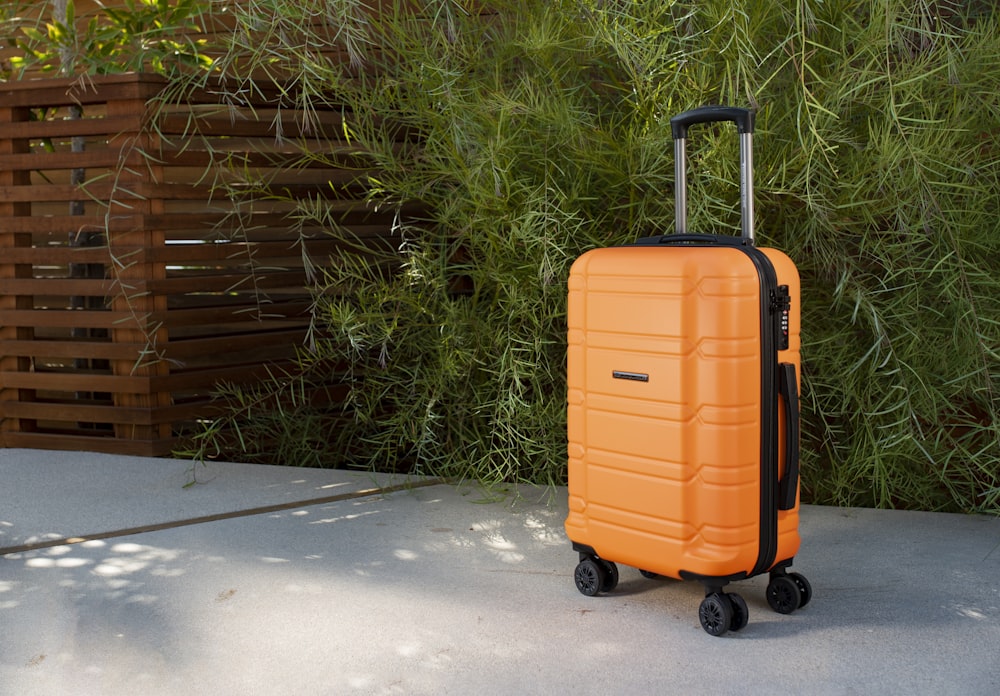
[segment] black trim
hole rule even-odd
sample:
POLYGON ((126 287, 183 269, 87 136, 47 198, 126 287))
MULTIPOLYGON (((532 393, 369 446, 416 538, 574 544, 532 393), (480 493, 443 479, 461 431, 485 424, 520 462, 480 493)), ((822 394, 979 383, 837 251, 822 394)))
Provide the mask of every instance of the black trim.
POLYGON ((778 438, 777 416, 778 410, 776 327, 772 313, 777 292, 777 279, 775 270, 767 256, 756 247, 737 247, 749 257, 756 267, 760 281, 761 357, 761 441, 760 464, 760 536, 758 558, 749 576, 754 576, 765 572, 773 565, 777 551, 778 438))
POLYGON ((680 579, 687 581, 697 581, 707 585, 715 585, 744 580, 750 577, 746 572, 742 572, 725 576, 708 576, 690 572, 691 571, 680 570, 679 575, 680 579))
POLYGON ((793 565, 794 557, 791 557, 775 563, 771 568, 771 572, 779 571, 785 570, 793 565))

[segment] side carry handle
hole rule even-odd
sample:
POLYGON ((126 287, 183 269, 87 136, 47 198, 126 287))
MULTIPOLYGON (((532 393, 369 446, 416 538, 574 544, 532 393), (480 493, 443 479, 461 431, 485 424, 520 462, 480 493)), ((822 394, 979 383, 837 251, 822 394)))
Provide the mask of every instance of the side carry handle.
POLYGON ((675 151, 675 189, 676 233, 687 234, 687 185, 686 144, 688 127, 694 124, 731 121, 736 123, 739 132, 740 144, 740 186, 742 238, 750 245, 754 243, 753 174, 752 142, 755 123, 755 112, 745 108, 721 106, 706 106, 684 112, 675 116, 670 119, 675 151))
POLYGON ((785 427, 785 457, 786 461, 785 474, 779 483, 778 510, 792 510, 795 506, 799 481, 800 436, 798 390, 795 366, 790 363, 780 363, 779 368, 779 392, 782 397, 786 410, 785 427))

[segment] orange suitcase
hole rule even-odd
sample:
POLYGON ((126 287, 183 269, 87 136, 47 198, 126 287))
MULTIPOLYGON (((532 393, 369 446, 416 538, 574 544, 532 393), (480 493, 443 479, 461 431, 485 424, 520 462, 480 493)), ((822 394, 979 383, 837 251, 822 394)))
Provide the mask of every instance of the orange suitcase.
POLYGON ((618 580, 617 562, 639 568, 644 575, 698 580, 706 587, 698 618, 707 633, 718 635, 747 626, 747 603, 737 594, 723 591, 728 583, 769 572, 766 597, 773 610, 786 614, 808 603, 813 591, 803 575, 787 572, 800 543, 798 530, 799 376, 799 277, 794 263, 779 250, 754 247, 752 153, 753 111, 727 107, 705 107, 674 116, 677 234, 641 239, 636 245, 598 249, 583 254, 572 266, 568 287, 568 456, 569 512, 564 528, 581 558, 574 575, 578 590, 589 596, 613 590, 618 580), (740 132, 742 236, 688 234, 686 218, 686 139, 689 125, 734 120, 740 132))

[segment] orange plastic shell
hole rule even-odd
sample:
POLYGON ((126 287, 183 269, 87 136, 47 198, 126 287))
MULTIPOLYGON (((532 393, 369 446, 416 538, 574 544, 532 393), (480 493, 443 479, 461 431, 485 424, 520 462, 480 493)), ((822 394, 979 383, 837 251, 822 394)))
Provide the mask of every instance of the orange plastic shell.
MULTIPOLYGON (((709 578, 751 573, 758 561, 761 527, 761 434, 762 428, 761 281, 752 259, 737 247, 659 246, 614 247, 589 251, 576 261, 570 273, 568 304, 568 439, 569 513, 564 527, 570 540, 590 547, 602 558, 678 578, 682 571, 709 578)), ((778 352, 778 359, 799 369, 799 277, 793 262, 779 250, 761 249, 775 268, 779 284, 788 285, 791 298, 788 349, 778 352)), ((792 558, 799 549, 798 502, 793 510, 778 512, 777 562, 792 558)), ((779 474, 784 475, 784 410, 779 404, 779 474)))

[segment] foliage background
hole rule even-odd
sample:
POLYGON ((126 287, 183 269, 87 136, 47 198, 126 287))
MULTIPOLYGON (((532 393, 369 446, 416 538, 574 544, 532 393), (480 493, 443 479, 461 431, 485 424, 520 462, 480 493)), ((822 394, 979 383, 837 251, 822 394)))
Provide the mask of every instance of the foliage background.
MULTIPOLYGON (((483 4, 452 0, 378 4, 361 0, 256 0, 227 7, 236 30, 212 68, 228 76, 233 100, 263 78, 290 79, 289 95, 304 104, 343 104, 345 132, 381 173, 358 173, 373 206, 397 210, 398 254, 372 260, 370 252, 317 260, 313 335, 296 369, 255 390, 226 388, 229 415, 208 425, 192 442, 189 454, 298 464, 400 470, 500 481, 563 482, 565 474, 565 282, 571 262, 586 249, 673 229, 671 114, 709 102, 757 108, 756 167, 758 243, 781 248, 797 261, 803 278, 803 499, 823 503, 1000 512, 1000 221, 1000 90, 1000 30, 991 4, 974 0, 784 0, 738 3, 727 0, 533 0, 483 4), (347 386, 345 407, 321 406, 308 396, 331 380, 347 386)), ((696 230, 737 230, 736 142, 726 128, 693 130, 690 226, 696 230)), ((295 213, 343 236, 333 209, 309 200, 295 213)))
POLYGON ((212 10, 223 12, 227 4, 201 0, 92 0, 82 3, 84 11, 78 14, 76 0, 48 0, 39 3, 28 0, 6 0, 0 8, 0 31, 4 41, 0 46, 0 80, 21 79, 52 73, 67 75, 93 75, 143 71, 172 75, 182 70, 209 70, 212 64, 206 33, 218 28, 212 10))

